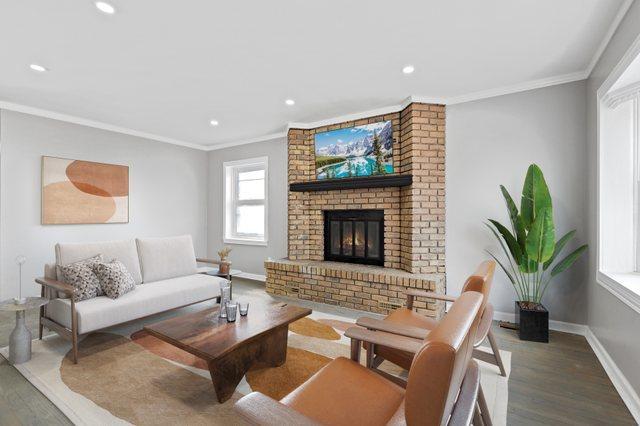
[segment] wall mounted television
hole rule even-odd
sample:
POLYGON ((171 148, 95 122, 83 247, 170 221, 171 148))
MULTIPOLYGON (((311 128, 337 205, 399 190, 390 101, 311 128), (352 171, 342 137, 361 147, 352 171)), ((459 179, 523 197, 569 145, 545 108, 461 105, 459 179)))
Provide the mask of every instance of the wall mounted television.
POLYGON ((393 160, 393 148, 392 125, 391 121, 383 121, 374 123, 319 133, 315 134, 315 162, 317 179, 335 179, 384 175, 394 173, 393 160))

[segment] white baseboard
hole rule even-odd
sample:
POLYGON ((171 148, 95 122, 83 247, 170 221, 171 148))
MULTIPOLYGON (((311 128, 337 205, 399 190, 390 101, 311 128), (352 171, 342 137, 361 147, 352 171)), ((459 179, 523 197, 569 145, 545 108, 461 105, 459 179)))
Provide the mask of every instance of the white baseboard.
POLYGON ((587 327, 585 336, 592 349, 621 397, 634 418, 636 422, 640 424, 640 399, 638 395, 614 361, 592 331, 587 327))
MULTIPOLYGON (((574 334, 585 336, 587 332, 588 328, 586 325, 553 320, 549 320, 549 329, 551 330, 574 334)), ((515 322, 515 313, 510 313, 495 311, 494 314, 494 319, 500 321, 515 322)))
POLYGON ((265 282, 266 282, 266 276, 264 275, 248 273, 249 272, 243 272, 236 275, 234 276, 241 278, 258 281, 265 282))
MULTIPOLYGON (((619 394, 635 420, 640 424, 640 398, 634 389, 620 370, 599 340, 587 325, 551 320, 549 322, 549 329, 584 336, 619 394)), ((515 322, 515 314, 495 311, 494 314, 494 319, 500 321, 515 322)))

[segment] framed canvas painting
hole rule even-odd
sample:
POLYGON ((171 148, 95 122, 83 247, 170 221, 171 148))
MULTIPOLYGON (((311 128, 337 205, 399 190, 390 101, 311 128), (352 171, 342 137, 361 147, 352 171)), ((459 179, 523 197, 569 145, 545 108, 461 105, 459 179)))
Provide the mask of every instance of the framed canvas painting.
POLYGON ((129 167, 125 166, 44 156, 42 156, 42 225, 69 224, 129 223, 129 167))
POLYGON ((324 132, 315 134, 315 162, 317 179, 335 179, 388 174, 394 173, 393 160, 393 149, 392 126, 391 121, 383 121, 379 122, 324 132))

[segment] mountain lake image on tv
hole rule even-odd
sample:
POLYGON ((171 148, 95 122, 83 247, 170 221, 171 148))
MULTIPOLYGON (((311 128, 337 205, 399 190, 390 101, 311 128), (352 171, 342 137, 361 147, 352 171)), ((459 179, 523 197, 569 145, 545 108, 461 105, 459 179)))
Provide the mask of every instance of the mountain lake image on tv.
POLYGON ((384 121, 375 123, 324 132, 315 135, 315 153, 316 173, 318 179, 335 179, 389 174, 394 172, 392 149, 393 142, 391 121, 384 121))

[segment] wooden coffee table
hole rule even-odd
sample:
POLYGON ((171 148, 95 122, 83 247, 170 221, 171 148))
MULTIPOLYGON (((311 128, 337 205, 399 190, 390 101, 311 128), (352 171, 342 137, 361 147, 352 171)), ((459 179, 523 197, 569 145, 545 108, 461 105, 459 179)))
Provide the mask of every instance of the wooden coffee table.
POLYGON ((218 307, 180 316, 153 324, 143 328, 150 334, 206 361, 209 369, 218 400, 221 404, 230 398, 245 373, 253 367, 276 367, 284 364, 286 359, 288 328, 290 323, 311 314, 312 310, 284 303, 275 303, 267 305, 252 305, 248 315, 244 317, 238 315, 236 322, 227 323, 226 319, 218 319, 218 307))

